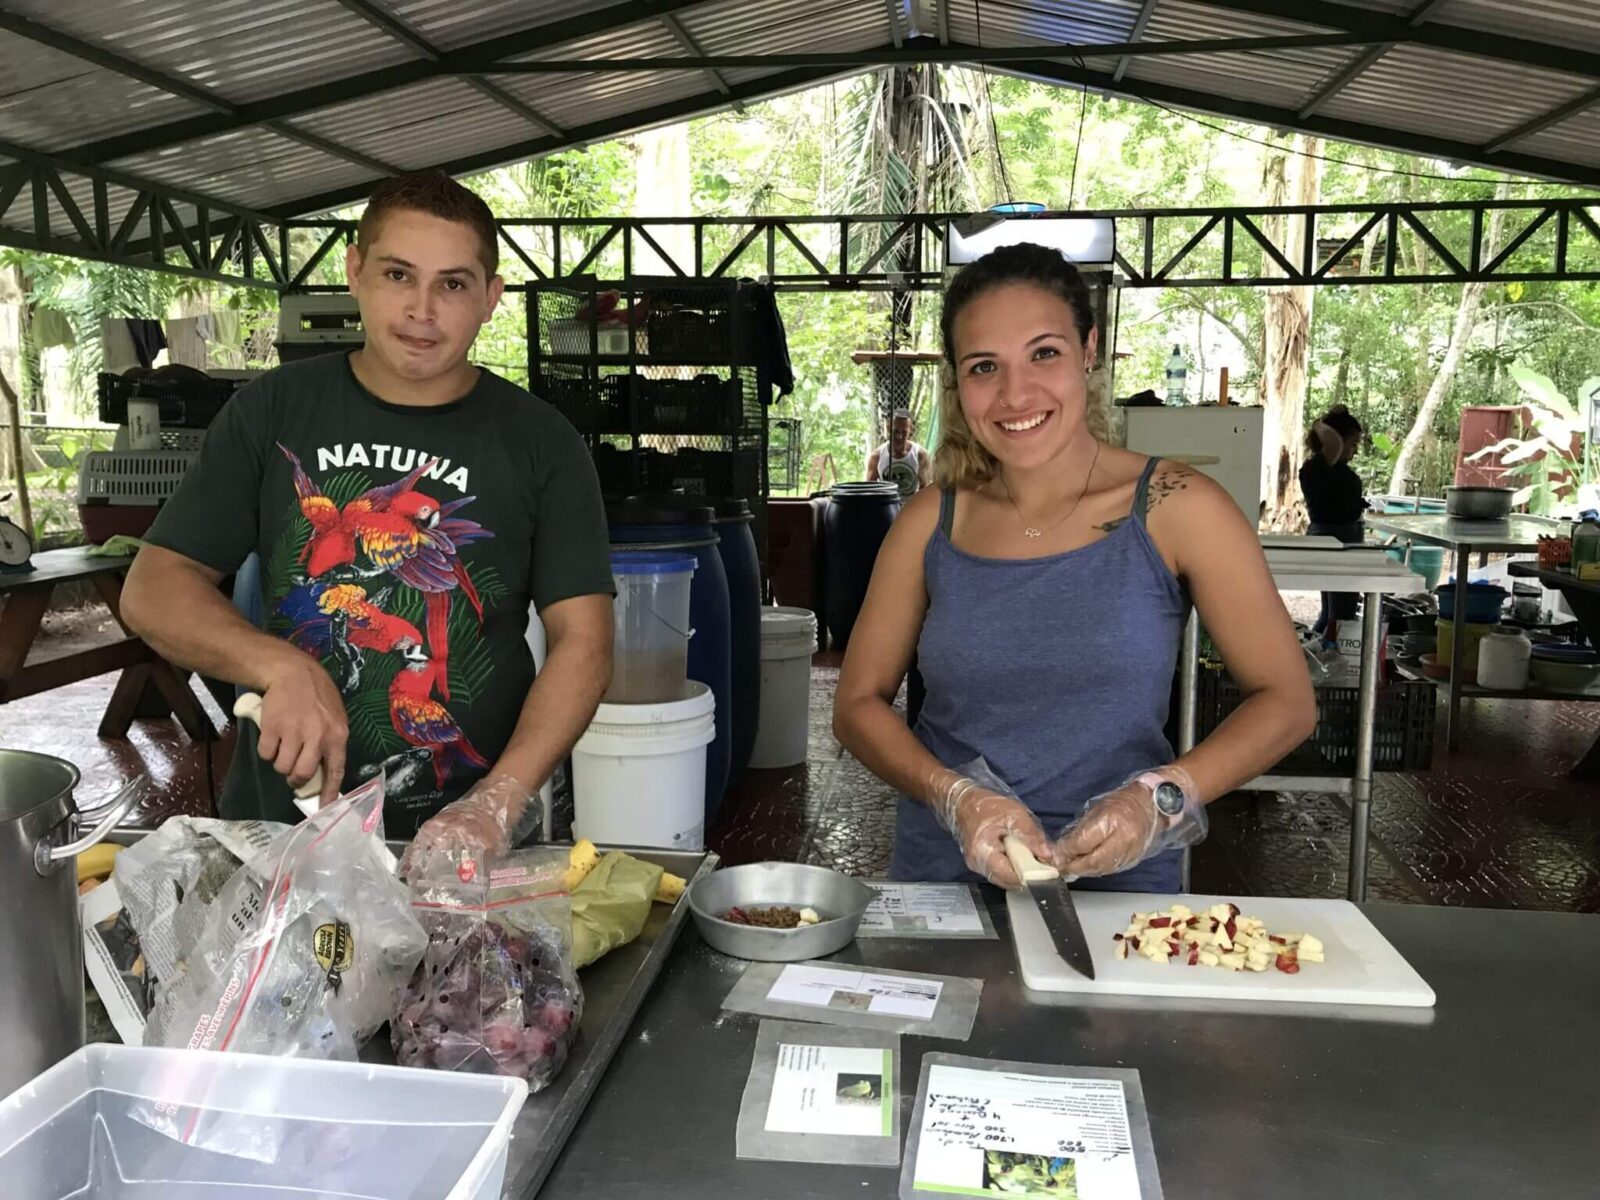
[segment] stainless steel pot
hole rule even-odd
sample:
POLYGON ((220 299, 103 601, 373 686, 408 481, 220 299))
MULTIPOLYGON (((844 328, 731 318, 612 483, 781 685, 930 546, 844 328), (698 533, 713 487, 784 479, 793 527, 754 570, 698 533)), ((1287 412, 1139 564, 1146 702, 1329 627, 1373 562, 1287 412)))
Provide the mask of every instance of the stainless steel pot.
POLYGON ((1516 489, 1506 487, 1479 486, 1446 487, 1447 515, 1470 520, 1505 520, 1510 514, 1516 489))
POLYGON ((81 777, 76 767, 62 759, 26 751, 0 750, 0 1012, 5 1022, 6 1052, 0 1056, 0 1097, 4 1097, 82 1045, 85 1037, 83 949, 74 858, 103 839, 122 818, 140 794, 143 777, 128 785, 90 833, 78 838, 78 813, 72 794, 81 777))

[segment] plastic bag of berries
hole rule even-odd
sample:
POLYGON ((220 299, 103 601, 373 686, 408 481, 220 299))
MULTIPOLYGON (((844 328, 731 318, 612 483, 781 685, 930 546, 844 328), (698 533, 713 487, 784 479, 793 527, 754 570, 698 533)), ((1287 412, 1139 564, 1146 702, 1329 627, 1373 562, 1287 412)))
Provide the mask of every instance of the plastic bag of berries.
POLYGON ((390 1028, 397 1061, 404 1066, 507 1075, 524 1078, 533 1092, 545 1088, 562 1070, 582 1019, 583 995, 572 962, 571 900, 564 881, 567 858, 561 851, 530 850, 513 853, 486 870, 473 858, 442 854, 418 865, 410 884, 413 910, 429 940, 423 958, 405 990, 390 1028))

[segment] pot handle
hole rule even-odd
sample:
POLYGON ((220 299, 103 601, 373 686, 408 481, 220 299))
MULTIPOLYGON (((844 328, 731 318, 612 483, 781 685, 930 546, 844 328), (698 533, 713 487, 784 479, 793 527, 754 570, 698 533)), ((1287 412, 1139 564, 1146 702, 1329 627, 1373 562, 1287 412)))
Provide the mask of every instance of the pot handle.
POLYGON ((46 875, 58 865, 77 856, 102 841, 125 816, 143 791, 146 776, 140 775, 126 785, 113 802, 105 816, 86 834, 74 841, 60 846, 53 846, 43 838, 35 846, 35 865, 39 875, 46 875))

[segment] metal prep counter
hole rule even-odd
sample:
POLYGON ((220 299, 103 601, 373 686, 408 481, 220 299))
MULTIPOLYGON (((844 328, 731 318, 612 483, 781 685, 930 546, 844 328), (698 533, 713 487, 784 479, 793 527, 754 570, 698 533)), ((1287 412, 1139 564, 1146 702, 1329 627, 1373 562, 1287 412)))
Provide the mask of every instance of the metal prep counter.
MULTIPOLYGON (((904 1038, 899 1090, 903 1122, 909 1123, 922 1053, 938 1051, 1042 1063, 1129 1067, 1140 1070, 1165 1200, 1563 1200, 1600 1193, 1594 1150, 1600 1143, 1600 1046, 1592 1032, 1600 988, 1600 916, 1367 904, 1366 915, 1437 991, 1434 1011, 1038 995, 1021 987, 1001 894, 986 888, 998 941, 862 940, 840 954, 839 961, 984 978, 981 1008, 970 1041, 904 1038)), ((720 1003, 746 965, 708 949, 691 928, 685 932, 552 1171, 538 1200, 647 1196, 655 1200, 795 1200, 897 1197, 899 1174, 893 1169, 740 1161, 735 1157, 735 1127, 759 1018, 720 1012, 720 1003)))

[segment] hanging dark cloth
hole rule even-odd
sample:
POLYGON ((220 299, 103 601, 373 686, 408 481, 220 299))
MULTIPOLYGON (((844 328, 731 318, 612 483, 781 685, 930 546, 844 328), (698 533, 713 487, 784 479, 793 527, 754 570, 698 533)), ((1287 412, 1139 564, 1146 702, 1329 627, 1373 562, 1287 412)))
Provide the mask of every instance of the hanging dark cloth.
POLYGON ((759 394, 766 405, 775 403, 774 388, 779 396, 793 393, 795 381, 788 350, 786 333, 771 285, 753 283, 748 285, 748 316, 755 339, 755 361, 759 394))
POLYGON ((140 319, 126 319, 126 325, 141 366, 148 368, 153 366, 156 356, 168 345, 160 322, 156 320, 140 319))

